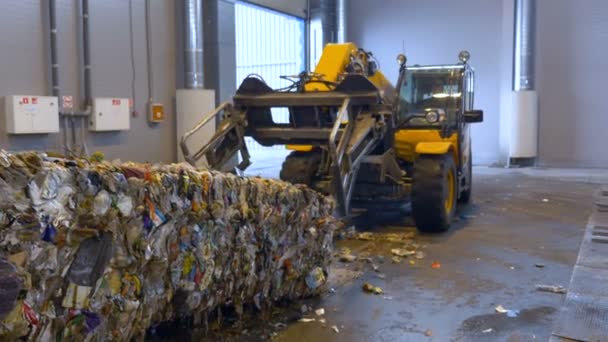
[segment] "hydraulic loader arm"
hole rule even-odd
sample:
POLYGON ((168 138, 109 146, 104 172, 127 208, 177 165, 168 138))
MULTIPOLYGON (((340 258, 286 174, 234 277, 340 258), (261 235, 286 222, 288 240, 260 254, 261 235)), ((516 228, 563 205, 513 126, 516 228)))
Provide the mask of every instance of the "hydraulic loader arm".
POLYGON ((359 169, 365 157, 369 155, 383 138, 387 130, 381 116, 374 116, 368 113, 354 113, 350 105, 350 99, 346 98, 340 108, 329 138, 329 150, 332 158, 333 184, 338 211, 341 216, 346 216, 350 213, 351 205, 351 200, 359 169))
POLYGON ((236 166, 242 171, 246 169, 250 164, 250 156, 245 143, 244 136, 246 121, 244 114, 234 110, 232 104, 228 102, 224 102, 213 112, 204 117, 193 129, 185 133, 181 140, 180 146, 185 159, 191 165, 196 166, 199 160, 205 155, 207 164, 212 169, 222 170, 228 161, 230 161, 240 150, 242 161, 236 166), (212 120, 216 120, 218 116, 222 119, 212 139, 195 153, 191 155, 188 145, 189 138, 201 129, 212 120))

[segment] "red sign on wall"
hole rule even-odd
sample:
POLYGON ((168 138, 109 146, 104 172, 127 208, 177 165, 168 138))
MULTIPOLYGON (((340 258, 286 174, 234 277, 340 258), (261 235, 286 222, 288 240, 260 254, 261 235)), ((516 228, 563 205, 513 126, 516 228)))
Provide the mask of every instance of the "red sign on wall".
POLYGON ((29 98, 27 97, 23 97, 21 103, 24 104, 29 104, 29 98))
POLYGON ((73 107, 73 97, 71 96, 62 96, 62 104, 63 108, 68 109, 72 109, 73 107))
POLYGON ((34 104, 38 104, 38 98, 34 97, 31 98, 31 103, 34 104))
POLYGON ((121 100, 119 99, 113 99, 112 101, 112 105, 113 105, 117 106, 121 104, 121 100))

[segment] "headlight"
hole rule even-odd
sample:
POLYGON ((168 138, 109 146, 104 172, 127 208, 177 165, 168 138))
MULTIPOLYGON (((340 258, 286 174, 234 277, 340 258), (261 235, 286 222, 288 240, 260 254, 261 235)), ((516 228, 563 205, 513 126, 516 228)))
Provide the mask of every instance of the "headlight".
POLYGON ((430 123, 434 123, 438 122, 439 118, 439 116, 437 112, 434 111, 430 111, 426 113, 426 120, 430 123))

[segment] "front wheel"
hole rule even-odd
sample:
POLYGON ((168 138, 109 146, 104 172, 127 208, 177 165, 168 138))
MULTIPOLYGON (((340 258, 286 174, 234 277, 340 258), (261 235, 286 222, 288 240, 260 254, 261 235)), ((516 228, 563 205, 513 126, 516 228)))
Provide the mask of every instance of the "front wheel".
POLYGON ((457 197, 457 176, 455 164, 451 154, 444 155, 420 155, 414 163, 412 186, 412 214, 415 222, 419 230, 423 232, 444 232, 448 230, 455 212, 457 197))

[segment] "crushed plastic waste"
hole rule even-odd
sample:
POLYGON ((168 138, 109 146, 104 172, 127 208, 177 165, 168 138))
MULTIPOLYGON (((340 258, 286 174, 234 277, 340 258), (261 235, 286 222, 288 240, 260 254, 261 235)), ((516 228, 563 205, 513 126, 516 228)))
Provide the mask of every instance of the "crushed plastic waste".
POLYGON ((303 304, 300 309, 300 312, 303 314, 305 314, 311 311, 311 309, 308 305, 304 304, 303 304))
POLYGON ((155 165, 101 161, 52 159, 38 153, 10 154, 0 150, 0 340, 110 340, 119 341, 142 340, 148 327, 183 316, 205 317, 220 306, 229 305, 242 315, 244 306, 265 310, 273 302, 317 295, 325 291, 328 267, 332 257, 332 239, 336 224, 332 217, 333 201, 303 186, 296 186, 280 181, 240 177, 219 172, 197 169, 185 164, 155 165))
POLYGON ((392 263, 401 263, 402 261, 401 257, 397 256, 393 256, 391 259, 392 263))
POLYGON ((567 289, 560 285, 547 285, 537 284, 536 286, 536 290, 538 291, 554 293, 559 294, 563 294, 567 293, 567 289))
POLYGON ((535 265, 536 268, 544 268, 545 266, 545 264, 537 263, 535 265))
POLYGON ((298 320, 299 322, 306 323, 314 322, 317 320, 314 318, 302 318, 298 320))
POLYGON ((433 269, 437 269, 441 268, 441 264, 438 262, 433 262, 431 266, 433 269))
POLYGON ((339 260, 342 262, 351 263, 349 262, 353 262, 358 259, 357 258, 355 255, 351 254, 350 248, 344 247, 342 248, 341 249, 339 255, 339 260))
POLYGON ((364 291, 378 295, 383 294, 383 290, 379 287, 373 285, 369 283, 364 283, 362 287, 364 291))
POLYGON ((431 329, 427 329, 425 332, 425 336, 430 337, 433 335, 433 331, 431 329))
POLYGON ((331 328, 335 333, 339 333, 339 330, 337 326, 335 325, 334 324, 331 328))
POLYGON ((366 232, 356 233, 356 237, 358 240, 369 241, 385 241, 398 243, 399 242, 407 242, 415 238, 416 234, 415 232, 393 233, 382 233, 366 232))
POLYGON ((315 314, 318 316, 323 316, 325 314, 325 310, 322 308, 318 308, 320 309, 315 310, 315 314))
POLYGON ((394 248, 396 249, 391 249, 391 253, 396 256, 400 257, 404 257, 414 255, 416 254, 416 251, 410 250, 403 248, 394 248))
POLYGON ((495 309, 496 312, 499 313, 503 313, 507 315, 507 317, 513 318, 518 316, 519 314, 519 310, 515 310, 505 309, 502 305, 498 305, 495 309))
POLYGON ((484 330, 481 332, 485 334, 493 332, 493 329, 491 328, 489 328, 484 330))

